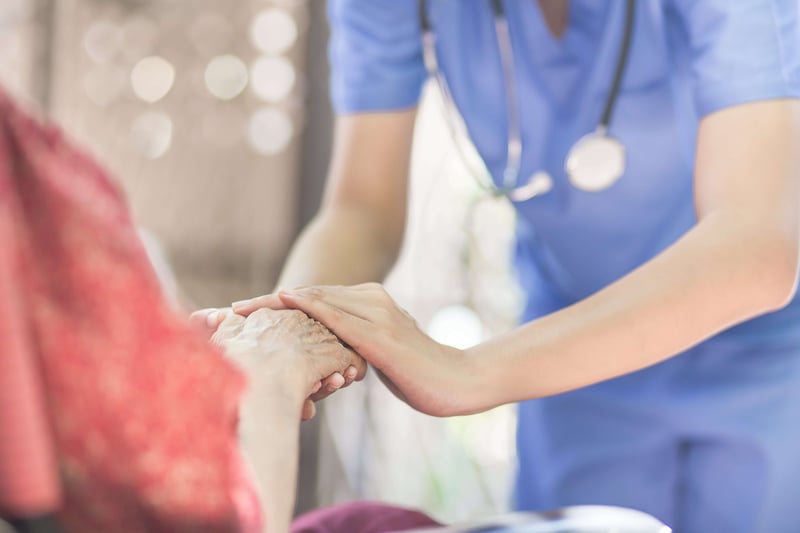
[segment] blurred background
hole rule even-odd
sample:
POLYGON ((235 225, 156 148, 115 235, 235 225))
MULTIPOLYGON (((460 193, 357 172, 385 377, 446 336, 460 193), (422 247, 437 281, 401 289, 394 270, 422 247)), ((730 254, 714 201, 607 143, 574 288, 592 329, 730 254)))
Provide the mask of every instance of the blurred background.
MULTIPOLYGON (((100 160, 121 182, 154 263, 170 296, 185 309, 225 305, 236 299, 270 292, 293 238, 314 213, 319 202, 327 168, 333 119, 328 99, 327 29, 325 0, 1 0, 0 5, 0 84, 44 117, 56 122, 100 160)), ((424 509, 442 521, 461 521, 506 511, 514 466, 515 408, 506 407, 476 416, 443 420, 420 415, 393 398, 371 374, 363 385, 352 387, 325 401, 321 415, 303 427, 298 511, 354 499, 376 499, 424 509)), ((503 202, 484 200, 458 158, 447 133, 436 92, 427 87, 420 110, 412 164, 411 214, 403 256, 386 284, 391 294, 438 340, 463 348, 514 326, 522 303, 508 267, 514 217, 503 202)))

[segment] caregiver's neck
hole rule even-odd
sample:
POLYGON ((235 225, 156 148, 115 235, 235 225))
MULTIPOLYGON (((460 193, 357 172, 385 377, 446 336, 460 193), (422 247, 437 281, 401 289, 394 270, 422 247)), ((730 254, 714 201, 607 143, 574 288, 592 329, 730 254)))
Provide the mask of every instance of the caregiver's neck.
POLYGON ((556 38, 561 38, 566 31, 569 21, 569 0, 537 0, 540 9, 550 32, 556 38))

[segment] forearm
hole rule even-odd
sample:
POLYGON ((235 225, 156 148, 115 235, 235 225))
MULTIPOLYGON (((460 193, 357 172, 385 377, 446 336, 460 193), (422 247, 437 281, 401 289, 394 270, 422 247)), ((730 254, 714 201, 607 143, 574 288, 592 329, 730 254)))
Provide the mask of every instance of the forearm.
POLYGON ((331 207, 322 211, 307 227, 294 246, 285 265, 278 284, 278 288, 289 288, 307 285, 349 285, 382 280, 393 266, 399 252, 402 237, 390 236, 380 230, 375 217, 365 211, 355 208, 331 207))
POLYGON ((248 389, 243 399, 240 414, 240 435, 242 452, 254 475, 258 488, 260 505, 265 518, 268 533, 284 533, 288 531, 293 512, 298 468, 300 411, 304 397, 302 387, 289 385, 288 381, 278 382, 251 375, 248 389))
POLYGON ((758 222, 749 222, 736 214, 717 213, 707 217, 675 244, 653 260, 594 295, 568 308, 545 317, 474 349, 475 360, 487 362, 488 382, 486 404, 492 405, 557 394, 638 370, 666 359, 737 323, 783 306, 793 292, 797 265, 796 232, 783 233, 758 222))

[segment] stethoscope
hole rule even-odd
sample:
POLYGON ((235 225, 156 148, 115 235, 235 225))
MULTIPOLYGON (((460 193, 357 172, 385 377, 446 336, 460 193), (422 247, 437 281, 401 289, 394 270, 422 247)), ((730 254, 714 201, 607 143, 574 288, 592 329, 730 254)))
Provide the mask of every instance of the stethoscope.
MULTIPOLYGON (((502 0, 490 0, 504 81, 508 129, 506 163, 502 176, 502 186, 497 186, 489 177, 489 172, 476 172, 459 139, 470 139, 466 127, 457 109, 446 79, 439 68, 436 52, 436 38, 428 16, 426 0, 419 0, 419 14, 422 33, 423 56, 426 69, 439 88, 445 110, 445 118, 457 149, 465 164, 481 186, 496 196, 505 196, 513 202, 523 202, 550 191, 554 185, 550 175, 542 171, 534 173, 525 183, 520 183, 520 173, 522 146, 512 45, 505 11, 502 0)), ((623 38, 618 55, 612 84, 599 123, 594 131, 580 138, 571 148, 566 156, 565 171, 572 185, 579 190, 594 192, 603 191, 617 182, 624 173, 626 165, 625 146, 608 133, 624 75, 631 44, 635 11, 635 0, 627 0, 623 38)))

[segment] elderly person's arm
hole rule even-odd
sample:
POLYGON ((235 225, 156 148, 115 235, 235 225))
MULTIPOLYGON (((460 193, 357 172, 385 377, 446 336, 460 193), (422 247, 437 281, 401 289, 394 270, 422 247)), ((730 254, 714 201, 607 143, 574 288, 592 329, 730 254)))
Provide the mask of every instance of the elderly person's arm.
POLYGON ((248 376, 249 384, 241 405, 240 432, 244 454, 252 469, 258 485, 261 505, 264 512, 269 533, 281 533, 287 531, 291 520, 297 477, 300 414, 304 401, 324 377, 336 372, 341 372, 349 366, 356 366, 362 376, 365 370, 365 363, 350 350, 346 348, 323 326, 298 311, 279 311, 261 310, 245 318, 229 313, 212 339, 222 346, 227 356, 237 364, 248 376))

